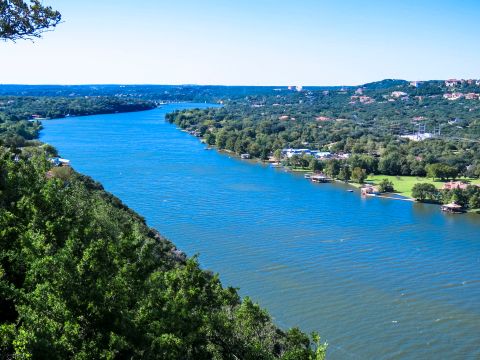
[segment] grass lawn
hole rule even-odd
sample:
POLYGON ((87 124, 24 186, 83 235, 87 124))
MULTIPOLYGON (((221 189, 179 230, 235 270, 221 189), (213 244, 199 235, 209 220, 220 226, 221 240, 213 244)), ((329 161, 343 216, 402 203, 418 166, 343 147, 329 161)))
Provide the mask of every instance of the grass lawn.
MULTIPOLYGON (((437 188, 441 188, 445 182, 439 181, 434 181, 430 178, 419 177, 413 176, 400 176, 378 175, 370 175, 366 181, 374 184, 378 184, 381 180, 386 178, 392 182, 394 186, 395 192, 407 197, 411 197, 411 191, 413 187, 416 183, 430 183, 434 184, 437 188)), ((476 184, 480 184, 480 179, 474 179, 476 180, 461 178, 463 179, 456 179, 476 184)))

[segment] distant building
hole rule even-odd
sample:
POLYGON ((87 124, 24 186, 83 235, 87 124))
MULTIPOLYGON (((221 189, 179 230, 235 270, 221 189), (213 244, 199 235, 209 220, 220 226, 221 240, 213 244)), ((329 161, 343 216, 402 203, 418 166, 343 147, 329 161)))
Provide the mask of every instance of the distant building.
POLYGON ((446 183, 442 186, 443 191, 444 190, 461 189, 463 190, 467 188, 469 184, 459 181, 451 181, 446 183))
POLYGON ((465 96, 464 95, 463 93, 453 92, 455 93, 447 93, 443 95, 443 98, 448 100, 453 101, 457 100, 465 96))
POLYGON ((460 84, 460 81, 456 79, 450 79, 445 81, 445 85, 448 87, 454 87, 460 84))
POLYGON ((55 158, 50 158, 49 161, 55 166, 70 166, 70 160, 58 157, 53 157, 55 158))
POLYGON ((412 120, 415 121, 422 121, 426 120, 426 117, 422 116, 416 116, 418 117, 413 117, 412 120))
POLYGON ((404 92, 400 91, 393 91, 391 94, 392 97, 396 98, 405 97, 403 96, 408 96, 408 94, 404 92))
POLYGON ((468 93, 466 94, 465 95, 465 99, 470 100, 475 100, 479 99, 480 95, 480 94, 474 93, 468 93))
POLYGON ((421 141, 432 138, 435 136, 431 133, 419 133, 417 134, 406 135, 402 135, 399 137, 408 139, 412 141, 421 141))

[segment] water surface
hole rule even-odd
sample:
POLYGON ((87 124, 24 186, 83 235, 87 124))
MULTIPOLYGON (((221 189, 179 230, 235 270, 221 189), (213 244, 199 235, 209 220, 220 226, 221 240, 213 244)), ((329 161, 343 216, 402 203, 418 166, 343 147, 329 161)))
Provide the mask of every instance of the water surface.
POLYGON ((199 254, 202 266, 220 273, 223 284, 241 287, 241 295, 248 295, 268 309, 281 327, 299 326, 307 330, 317 330, 330 343, 328 359, 480 359, 480 215, 443 215, 437 206, 374 198, 362 199, 358 193, 349 193, 342 184, 312 184, 304 178, 204 149, 198 140, 164 121, 164 115, 172 110, 188 108, 194 105, 176 104, 145 112, 84 117, 45 121, 41 139, 56 146, 78 171, 90 175, 147 219, 149 223, 190 255, 199 254))

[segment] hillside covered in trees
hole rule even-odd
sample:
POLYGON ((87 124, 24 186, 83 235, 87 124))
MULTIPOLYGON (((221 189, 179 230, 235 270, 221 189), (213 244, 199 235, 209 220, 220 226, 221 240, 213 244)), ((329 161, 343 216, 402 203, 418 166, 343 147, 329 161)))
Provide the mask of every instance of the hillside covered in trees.
POLYGON ((282 149, 289 148, 320 150, 351 156, 354 167, 358 166, 373 174, 426 176, 429 164, 442 163, 456 167, 459 173, 480 176, 480 81, 451 81, 455 86, 445 85, 451 82, 432 81, 419 84, 402 81, 386 81, 351 89, 294 91, 285 89, 274 91, 269 95, 254 95, 228 101, 220 109, 188 110, 168 115, 167 119, 184 129, 195 132, 211 145, 240 154, 247 153, 254 157, 265 160, 282 149), (456 93, 454 101, 449 97, 456 93))
POLYGON ((102 114, 148 110, 156 106, 154 102, 139 99, 107 97, 33 97, 11 96, 0 96, 0 140, 5 145, 14 147, 25 146, 25 140, 32 140, 36 138, 41 128, 40 120, 47 118, 60 118, 70 116, 76 116, 102 114))
POLYGON ((3 121, 0 142, 0 358, 91 359, 109 358, 158 359, 324 359, 325 348, 316 335, 309 337, 298 329, 284 331, 275 326, 269 314, 248 298, 241 299, 234 288, 223 288, 217 275, 200 269, 196 258, 188 258, 169 241, 145 224, 145 220, 122 204, 120 200, 103 190, 101 185, 67 167, 54 167, 48 158, 57 154, 54 148, 34 140, 40 124, 21 120, 1 112, 3 121), (15 135, 21 148, 10 140, 15 135))

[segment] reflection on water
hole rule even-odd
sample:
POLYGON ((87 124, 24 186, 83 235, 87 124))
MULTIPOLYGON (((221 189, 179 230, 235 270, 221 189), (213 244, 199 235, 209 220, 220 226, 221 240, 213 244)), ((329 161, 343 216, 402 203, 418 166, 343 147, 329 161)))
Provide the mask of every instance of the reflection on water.
POLYGON ((242 294, 249 295, 269 309, 282 327, 298 325, 308 330, 318 329, 330 344, 329 359, 407 359, 446 358, 451 359, 480 358, 480 216, 472 215, 453 216, 442 214, 437 206, 376 198, 362 199, 357 192, 348 193, 344 184, 312 184, 299 175, 287 174, 281 170, 257 165, 204 149, 198 140, 164 122, 164 113, 191 105, 173 105, 147 112, 65 119, 45 122, 41 139, 58 147, 62 155, 70 159, 77 170, 92 176, 139 213, 190 255, 200 253, 203 266, 220 273, 224 284, 239 286, 242 294))

